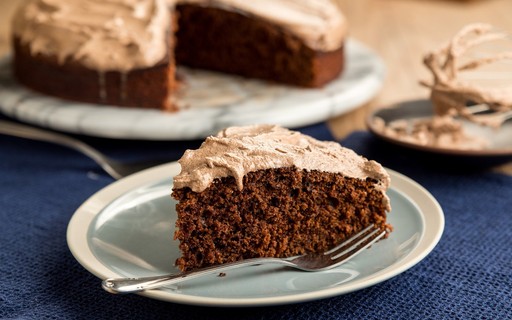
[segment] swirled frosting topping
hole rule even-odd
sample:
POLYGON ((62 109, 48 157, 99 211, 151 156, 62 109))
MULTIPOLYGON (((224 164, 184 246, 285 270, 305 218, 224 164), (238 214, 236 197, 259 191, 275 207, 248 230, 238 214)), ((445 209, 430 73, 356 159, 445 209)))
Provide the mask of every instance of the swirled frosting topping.
POLYGON ((339 9, 329 0, 259 0, 255 1, 241 0, 178 0, 178 3, 190 3, 198 5, 207 5, 233 11, 242 14, 259 18, 270 22, 302 39, 307 45, 313 49, 321 51, 330 51, 339 49, 342 45, 347 33, 347 23, 345 18, 339 9))
POLYGON ((178 189, 188 187, 197 192, 203 191, 217 178, 232 176, 236 179, 239 189, 243 190, 243 178, 247 173, 259 170, 287 167, 293 167, 310 171, 315 170, 342 174, 347 177, 363 179, 370 178, 377 180, 376 187, 384 193, 390 183, 390 176, 379 163, 364 158, 335 142, 320 141, 306 135, 277 126, 269 125, 256 125, 244 127, 233 127, 222 130, 215 136, 208 137, 198 150, 187 150, 179 161, 182 171, 174 179, 174 188, 178 189))
POLYGON ((90 68, 102 71, 112 70, 123 71, 139 68, 153 66, 163 59, 167 53, 167 33, 170 23, 170 17, 167 3, 163 0, 32 0, 22 7, 17 13, 13 21, 13 31, 15 35, 24 44, 29 45, 33 54, 43 54, 49 56, 55 55, 59 62, 63 63, 68 60, 77 61, 90 68))

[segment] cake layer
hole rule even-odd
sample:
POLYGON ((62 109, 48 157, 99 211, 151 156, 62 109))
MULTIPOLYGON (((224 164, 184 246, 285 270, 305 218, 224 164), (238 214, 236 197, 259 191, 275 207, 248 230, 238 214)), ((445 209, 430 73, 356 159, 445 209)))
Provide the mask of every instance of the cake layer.
POLYGON ((59 64, 57 56, 48 56, 40 54, 32 55, 29 46, 22 44, 16 37, 13 44, 16 53, 14 57, 13 70, 15 77, 26 86, 34 90, 47 94, 69 100, 92 103, 144 108, 154 108, 166 110, 175 110, 170 98, 170 93, 175 85, 174 74, 174 65, 167 59, 152 67, 125 71, 101 71, 91 69, 75 61, 67 61, 59 64))
POLYGON ((314 49, 307 45, 304 40, 271 22, 234 10, 190 4, 181 4, 176 7, 179 18, 178 22, 179 26, 177 33, 176 59, 177 63, 187 65, 192 67, 230 73, 247 77, 263 79, 293 85, 307 87, 321 87, 338 76, 342 72, 344 65, 344 50, 342 42, 333 50, 325 51, 314 49))
POLYGON ((177 207, 178 218, 175 238, 179 240, 182 257, 175 263, 183 270, 187 270, 254 257, 285 257, 314 252, 322 252, 336 245, 373 222, 383 230, 391 230, 390 226, 386 224, 386 213, 387 207, 381 191, 375 187, 376 181, 370 178, 365 180, 346 177, 340 174, 315 171, 300 170, 294 167, 262 170, 248 173, 243 179, 244 188, 240 191, 234 177, 217 178, 208 188, 200 192, 194 192, 189 188, 173 189, 173 197, 179 201, 177 207))

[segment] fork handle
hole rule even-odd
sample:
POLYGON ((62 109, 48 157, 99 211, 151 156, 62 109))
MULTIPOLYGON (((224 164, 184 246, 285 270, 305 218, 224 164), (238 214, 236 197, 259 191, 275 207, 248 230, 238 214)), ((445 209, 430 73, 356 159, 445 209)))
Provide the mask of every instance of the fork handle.
POLYGON ((136 278, 112 278, 102 281, 102 288, 110 293, 119 294, 133 293, 164 286, 199 277, 209 274, 217 273, 246 266, 252 266, 264 264, 280 264, 289 266, 293 266, 293 264, 286 260, 278 258, 252 258, 219 265, 212 266, 196 270, 175 274, 146 277, 136 278))
POLYGON ((98 151, 86 144, 78 140, 68 136, 54 132, 20 124, 4 120, 0 120, 0 133, 3 134, 28 139, 53 143, 73 149, 84 154, 100 164, 102 163, 104 158, 98 151))

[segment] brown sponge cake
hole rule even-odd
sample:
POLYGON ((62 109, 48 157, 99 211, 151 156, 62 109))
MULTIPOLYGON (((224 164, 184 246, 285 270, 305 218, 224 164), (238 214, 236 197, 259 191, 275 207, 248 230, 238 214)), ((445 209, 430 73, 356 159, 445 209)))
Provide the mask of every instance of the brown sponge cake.
POLYGON ((64 63, 58 63, 56 56, 46 56, 41 54, 33 55, 27 45, 22 44, 19 39, 14 39, 14 46, 17 53, 13 67, 13 72, 18 81, 35 91, 65 99, 90 103, 143 108, 154 108, 166 110, 175 110, 170 98, 171 90, 175 86, 174 73, 175 65, 167 58, 156 65, 145 68, 141 68, 123 72, 114 70, 100 71, 89 68, 76 61, 68 61, 64 63))
POLYGON ((180 269, 187 270, 254 257, 287 257, 305 253, 325 251, 372 223, 389 232, 392 228, 386 222, 387 213, 390 209, 389 200, 385 193, 389 185, 389 175, 377 162, 369 161, 334 142, 321 142, 305 135, 275 126, 256 126, 228 128, 214 137, 209 137, 198 150, 188 150, 180 160, 182 171, 174 180, 173 197, 178 200, 175 238, 179 240, 182 256, 176 262, 180 269))
POLYGON ((327 2, 317 1, 315 7, 311 1, 296 1, 292 3, 285 1, 253 1, 217 0, 215 1, 183 1, 176 6, 179 26, 177 33, 176 61, 180 64, 239 75, 252 78, 258 78, 291 85, 307 87, 321 87, 338 76, 344 67, 344 52, 343 47, 346 25, 338 10, 327 2), (329 25, 332 29, 315 33, 310 30, 302 32, 301 28, 321 29, 329 25), (298 16, 302 21, 303 25, 297 26, 297 21, 292 20, 298 16))

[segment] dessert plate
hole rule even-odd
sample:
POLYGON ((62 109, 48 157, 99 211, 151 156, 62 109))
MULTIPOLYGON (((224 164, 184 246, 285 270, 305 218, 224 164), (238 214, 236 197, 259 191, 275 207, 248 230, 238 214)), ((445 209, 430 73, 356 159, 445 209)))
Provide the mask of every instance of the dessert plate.
POLYGON ((276 124, 286 127, 295 128, 319 122, 350 111, 362 105, 376 95, 382 86, 384 78, 384 66, 380 58, 372 51, 357 41, 349 39, 346 46, 346 68, 341 76, 322 89, 305 89, 273 84, 267 82, 184 68, 177 70, 184 76, 186 83, 183 89, 177 96, 178 102, 184 109, 177 113, 168 113, 157 110, 136 109, 71 102, 40 94, 29 90, 17 83, 13 78, 10 70, 11 58, 0 59, 0 111, 6 115, 24 122, 66 132, 107 138, 153 140, 181 140, 200 139, 213 134, 228 126, 263 123, 276 124))
POLYGON ((512 156, 512 121, 507 121, 498 129, 480 126, 468 121, 461 120, 465 131, 469 135, 485 140, 488 144, 485 148, 477 149, 463 149, 445 148, 414 143, 386 135, 382 132, 376 124, 375 119, 379 118, 383 120, 387 123, 397 120, 402 120, 411 121, 428 118, 433 116, 433 108, 430 100, 412 100, 400 103, 390 107, 377 110, 370 115, 367 119, 367 125, 370 131, 378 137, 394 144, 413 149, 439 154, 483 158, 500 158, 512 156))
MULTIPOLYGON (((394 229, 387 240, 378 242, 346 264, 328 271, 312 273, 291 270, 277 266, 258 266, 229 271, 224 276, 212 275, 186 281, 176 285, 140 293, 141 296, 177 303, 210 306, 256 306, 286 304, 308 301, 344 294, 380 283, 405 271, 420 261, 433 249, 440 239, 444 228, 444 217, 442 209, 430 193, 414 181, 396 172, 390 170, 392 184, 388 194, 393 208, 388 218, 394 229)), ((136 277, 178 272, 173 263, 179 255, 178 242, 173 240, 174 224, 176 219, 175 202, 170 196, 173 176, 179 173, 180 166, 174 162, 141 172, 118 181, 99 191, 78 208, 70 221, 67 231, 68 246, 77 261, 99 278, 97 285, 101 286, 100 279, 115 277, 136 277)))

